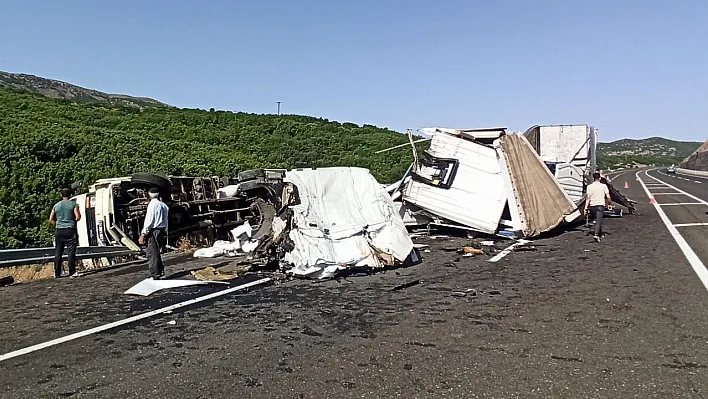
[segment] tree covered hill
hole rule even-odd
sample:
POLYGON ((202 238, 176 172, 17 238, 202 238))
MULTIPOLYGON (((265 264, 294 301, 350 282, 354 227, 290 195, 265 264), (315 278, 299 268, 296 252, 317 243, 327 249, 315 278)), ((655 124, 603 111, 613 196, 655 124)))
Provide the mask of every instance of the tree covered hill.
POLYGON ((599 143, 597 149, 597 156, 598 166, 603 169, 614 169, 624 167, 635 167, 653 165, 665 165, 678 164, 693 153, 703 143, 697 142, 687 142, 677 141, 656 137, 644 139, 624 139, 608 143, 599 143))
POLYGON ((391 182, 400 178, 412 161, 409 148, 405 147, 377 155, 374 151, 407 142, 406 136, 390 130, 367 125, 361 126, 305 116, 282 116, 185 109, 166 107, 142 108, 101 103, 78 103, 67 100, 51 99, 35 94, 0 88, 0 248, 12 248, 51 245, 51 227, 46 222, 50 207, 58 198, 58 189, 80 180, 88 184, 99 178, 125 176, 137 172, 162 172, 176 175, 199 176, 234 176, 240 171, 253 168, 270 167, 288 168, 338 166, 357 166, 369 168, 380 182, 391 182))

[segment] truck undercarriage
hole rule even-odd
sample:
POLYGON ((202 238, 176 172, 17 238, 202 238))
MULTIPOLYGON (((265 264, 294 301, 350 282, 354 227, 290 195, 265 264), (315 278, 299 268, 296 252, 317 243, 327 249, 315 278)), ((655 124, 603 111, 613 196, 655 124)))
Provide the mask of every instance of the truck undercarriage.
POLYGON ((159 189, 162 201, 169 206, 168 227, 168 243, 175 246, 180 239, 186 238, 195 243, 208 243, 221 239, 228 239, 228 233, 235 227, 247 222, 252 226, 254 236, 266 234, 270 228, 270 222, 281 205, 284 171, 276 170, 253 170, 240 173, 238 178, 219 177, 197 178, 139 173, 123 179, 114 179, 108 184, 96 184, 86 195, 86 233, 89 246, 118 244, 133 246, 138 240, 144 221, 149 201, 148 191, 154 187, 159 189), (97 195, 105 200, 96 200, 97 195))

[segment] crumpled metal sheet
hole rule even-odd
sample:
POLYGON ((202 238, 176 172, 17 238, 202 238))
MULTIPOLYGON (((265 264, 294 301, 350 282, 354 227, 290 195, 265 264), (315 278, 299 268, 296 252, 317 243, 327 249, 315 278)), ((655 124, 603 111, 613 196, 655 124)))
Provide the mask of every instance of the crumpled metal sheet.
POLYGON ((556 227, 563 222, 566 216, 572 214, 577 207, 561 187, 525 137, 518 134, 505 135, 499 139, 500 146, 504 154, 521 222, 523 235, 531 238, 556 227))

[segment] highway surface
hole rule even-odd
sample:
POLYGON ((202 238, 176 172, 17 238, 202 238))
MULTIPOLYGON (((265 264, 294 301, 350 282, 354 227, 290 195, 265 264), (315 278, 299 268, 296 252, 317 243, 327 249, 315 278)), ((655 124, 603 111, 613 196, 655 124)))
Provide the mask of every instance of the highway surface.
MULTIPOLYGON (((224 290, 220 287, 192 287, 160 292, 146 298, 125 296, 121 293, 147 276, 146 265, 131 266, 75 279, 48 280, 0 288, 0 396, 4 398, 201 398, 230 397, 277 398, 693 398, 708 398, 708 294, 694 260, 706 265, 707 214, 707 181, 632 171, 615 176, 614 184, 638 202, 638 214, 607 220, 607 238, 595 244, 584 225, 534 241, 535 250, 513 252, 495 264, 486 256, 461 258, 453 250, 469 243, 465 238, 414 240, 431 245, 423 264, 409 268, 324 282, 293 281, 242 290, 130 323, 128 318, 224 290), (121 326, 93 334, 91 329, 116 322, 121 326), (647 190, 660 205, 651 205, 647 190), (391 290, 407 282, 407 289, 391 290), (71 334, 87 332, 73 340, 71 334)), ((193 269, 224 260, 194 262, 176 258, 168 262, 168 271, 175 279, 193 269)))

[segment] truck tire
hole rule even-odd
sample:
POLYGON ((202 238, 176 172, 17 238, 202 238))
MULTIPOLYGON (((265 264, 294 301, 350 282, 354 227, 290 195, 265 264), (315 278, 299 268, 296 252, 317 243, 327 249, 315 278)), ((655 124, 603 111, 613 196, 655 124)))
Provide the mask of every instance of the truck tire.
POLYGON ((246 181, 265 178, 265 171, 261 169, 257 169, 253 170, 247 170, 239 173, 238 176, 238 180, 241 181, 246 181))
POLYGON ((254 227, 251 238, 253 240, 260 240, 272 233, 272 225, 276 214, 276 210, 274 205, 258 198, 254 203, 253 206, 257 212, 258 225, 254 227))
POLYGON ((156 174, 144 173, 136 173, 131 176, 131 182, 134 184, 140 184, 147 185, 159 188, 162 191, 166 189, 169 189, 172 185, 171 181, 165 176, 161 176, 156 174))

